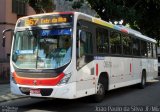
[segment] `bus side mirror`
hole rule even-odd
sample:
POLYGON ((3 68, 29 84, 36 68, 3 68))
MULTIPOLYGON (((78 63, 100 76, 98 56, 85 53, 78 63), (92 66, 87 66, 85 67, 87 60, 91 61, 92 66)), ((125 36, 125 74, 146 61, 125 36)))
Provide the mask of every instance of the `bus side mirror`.
POLYGON ((10 31, 13 32, 15 30, 11 29, 6 29, 2 31, 3 38, 2 45, 4 48, 5 46, 5 37, 6 39, 5 33, 10 31))
POLYGON ((4 48, 5 46, 5 36, 3 36, 2 45, 4 48))

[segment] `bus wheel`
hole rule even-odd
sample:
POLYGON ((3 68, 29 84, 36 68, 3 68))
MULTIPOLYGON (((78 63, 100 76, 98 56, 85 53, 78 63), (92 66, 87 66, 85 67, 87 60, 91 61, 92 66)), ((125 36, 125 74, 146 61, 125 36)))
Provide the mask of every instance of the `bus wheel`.
POLYGON ((104 99, 105 95, 105 89, 104 84, 102 80, 101 79, 98 83, 97 88, 97 92, 94 96, 94 101, 96 102, 100 102, 104 99))
POLYGON ((139 83, 139 87, 140 89, 144 89, 146 85, 146 74, 144 70, 142 73, 141 82, 139 83))

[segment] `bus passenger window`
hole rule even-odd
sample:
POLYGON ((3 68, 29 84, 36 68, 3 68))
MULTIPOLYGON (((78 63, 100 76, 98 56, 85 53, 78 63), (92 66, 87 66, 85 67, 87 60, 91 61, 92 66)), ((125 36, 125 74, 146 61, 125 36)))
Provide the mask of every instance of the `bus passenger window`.
POLYGON ((122 38, 123 52, 124 55, 132 55, 132 45, 133 41, 132 38, 126 35, 122 35, 121 34, 122 38))
POLYGON ((110 46, 111 54, 121 54, 122 53, 121 44, 121 37, 119 33, 115 32, 111 32, 110 35, 110 46))
POLYGON ((136 38, 133 38, 133 47, 132 45, 133 49, 133 55, 136 56, 140 56, 140 40, 136 38))
POLYGON ((151 44, 153 45, 153 58, 154 58, 158 57, 156 55, 156 45, 155 44, 151 44))
POLYGON ((143 56, 147 57, 147 42, 143 40, 141 40, 141 56, 143 56))
POLYGON ((100 28, 98 29, 97 30, 96 40, 97 44, 97 53, 109 53, 109 46, 108 42, 109 44, 108 34, 108 30, 100 28))
POLYGON ((151 43, 147 43, 148 53, 148 57, 151 58, 152 58, 152 44, 151 43))

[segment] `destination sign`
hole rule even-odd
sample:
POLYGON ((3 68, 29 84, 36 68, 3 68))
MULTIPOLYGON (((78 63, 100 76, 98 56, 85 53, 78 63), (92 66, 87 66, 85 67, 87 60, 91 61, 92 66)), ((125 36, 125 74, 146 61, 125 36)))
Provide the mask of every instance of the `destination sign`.
POLYGON ((72 21, 73 15, 48 15, 46 16, 36 16, 30 17, 23 19, 21 19, 17 25, 17 27, 24 27, 31 26, 46 25, 56 24, 67 23, 71 23, 72 21))

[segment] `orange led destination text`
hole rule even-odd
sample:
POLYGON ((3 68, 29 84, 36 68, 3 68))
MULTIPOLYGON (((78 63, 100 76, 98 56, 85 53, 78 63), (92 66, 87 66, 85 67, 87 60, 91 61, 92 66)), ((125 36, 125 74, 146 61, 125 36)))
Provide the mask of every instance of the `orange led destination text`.
POLYGON ((30 26, 43 25, 49 24, 62 23, 66 23, 67 22, 67 18, 59 17, 57 18, 30 18, 26 20, 25 21, 25 26, 30 26))

